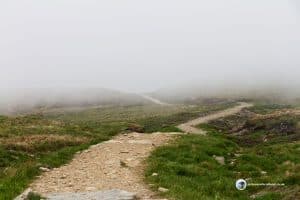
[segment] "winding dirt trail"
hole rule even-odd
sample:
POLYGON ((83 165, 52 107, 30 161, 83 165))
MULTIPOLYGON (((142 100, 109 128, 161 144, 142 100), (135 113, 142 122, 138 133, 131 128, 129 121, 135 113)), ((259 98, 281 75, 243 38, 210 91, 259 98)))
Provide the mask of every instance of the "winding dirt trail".
POLYGON ((143 183, 143 161, 155 147, 165 144, 179 133, 157 133, 149 134, 131 133, 116 136, 111 140, 93 146, 79 154, 75 155, 74 159, 68 164, 45 173, 31 185, 31 188, 38 193, 51 199, 67 199, 67 196, 72 193, 83 192, 89 192, 102 191, 116 189, 133 193, 141 199, 157 199, 154 193, 150 190, 148 186, 143 183), (66 193, 57 195, 53 193, 66 193), (59 196, 62 198, 57 198, 59 196))
POLYGON ((147 95, 140 94, 141 97, 155 104, 160 105, 167 106, 171 106, 172 104, 167 103, 160 100, 159 100, 147 95))
MULTIPOLYGON (((149 134, 132 133, 115 136, 112 140, 92 146, 87 150, 76 154, 72 161, 68 164, 44 173, 36 180, 31 185, 32 190, 52 200, 91 199, 102 199, 106 200, 119 199, 128 200, 137 198, 147 200, 159 199, 154 192, 150 190, 150 187, 143 182, 144 172, 144 161, 150 154, 153 149, 161 145, 165 145, 179 135, 184 133, 155 133, 149 134), (97 193, 97 191, 110 191, 105 193, 97 193)), ((215 119, 237 113, 242 109, 251 106, 251 104, 241 103, 238 106, 184 123, 179 126, 184 132, 189 133, 205 134, 203 130, 196 129, 194 126, 215 119)))
POLYGON ((178 128, 187 133, 198 134, 204 135, 207 133, 203 130, 194 127, 200 124, 206 123, 213 120, 220 118, 221 118, 235 114, 241 111, 242 109, 253 106, 253 104, 246 103, 244 102, 240 102, 239 105, 232 108, 227 109, 213 114, 202 117, 189 121, 178 126, 178 128))

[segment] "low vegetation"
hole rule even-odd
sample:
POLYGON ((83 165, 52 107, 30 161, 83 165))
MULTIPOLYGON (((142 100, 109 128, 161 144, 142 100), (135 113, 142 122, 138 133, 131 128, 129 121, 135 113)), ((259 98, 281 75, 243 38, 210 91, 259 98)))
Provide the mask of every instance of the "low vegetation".
POLYGON ((226 103, 222 104, 190 106, 160 106, 152 105, 107 107, 89 109, 69 112, 65 111, 46 112, 43 114, 36 114, 14 117, 0 116, 0 199, 12 199, 25 189, 34 178, 41 173, 41 168, 55 168, 69 161, 75 153, 89 147, 90 145, 104 141, 119 133, 131 131, 147 132, 164 131, 179 131, 175 126, 183 121, 203 115, 205 113, 225 108, 232 105, 226 103))
MULTIPOLYGON (((237 115, 214 121, 208 124, 198 126, 208 131, 208 136, 192 135, 188 135, 182 136, 169 145, 161 147, 154 151, 148 161, 148 165, 146 173, 146 180, 153 185, 153 189, 156 190, 160 187, 167 188, 170 190, 160 195, 175 199, 246 199, 269 200, 280 199, 293 200, 298 198, 300 193, 300 176, 299 172, 300 168, 300 163, 299 118, 294 115, 286 115, 273 118, 268 118, 263 120, 253 119, 254 114, 248 110, 237 115), (245 191, 238 191, 235 187, 235 181, 241 178, 246 179, 248 184, 263 183, 270 183, 285 184, 280 186, 249 186, 245 191), (218 157, 225 160, 224 166, 217 159, 218 157), (151 176, 156 172, 159 176, 151 176)), ((260 105, 249 110, 254 111, 255 109, 257 113, 270 113, 282 109, 277 107, 269 106, 264 107, 260 105)))
POLYGON ((287 109, 292 108, 295 106, 293 105, 288 104, 280 103, 282 104, 271 102, 263 101, 259 101, 251 108, 249 108, 249 110, 255 113, 260 114, 266 114, 283 109, 287 109))

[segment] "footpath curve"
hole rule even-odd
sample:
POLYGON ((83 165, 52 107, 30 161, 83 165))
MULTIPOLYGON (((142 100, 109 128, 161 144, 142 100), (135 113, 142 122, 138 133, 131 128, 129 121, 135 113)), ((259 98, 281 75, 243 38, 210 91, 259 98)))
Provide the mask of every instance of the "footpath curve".
MULTIPOLYGON (((197 134, 205 134, 204 130, 200 130, 194 127, 202 123, 207 123, 208 121, 234 114, 245 108, 252 106, 252 104, 244 103, 238 103, 240 104, 232 108, 192 120, 178 126, 184 133, 160 133, 160 132, 149 134, 132 133, 119 135, 108 141, 95 145, 84 151, 76 154, 71 162, 63 166, 45 172, 30 185, 31 190, 51 200, 69 200, 73 199, 82 200, 92 199, 113 200, 132 200, 137 198, 145 200, 156 200, 160 199, 143 180, 144 178, 144 161, 156 147, 167 144, 179 135, 188 133, 197 134)), ((21 196, 17 199, 22 199, 21 196)))

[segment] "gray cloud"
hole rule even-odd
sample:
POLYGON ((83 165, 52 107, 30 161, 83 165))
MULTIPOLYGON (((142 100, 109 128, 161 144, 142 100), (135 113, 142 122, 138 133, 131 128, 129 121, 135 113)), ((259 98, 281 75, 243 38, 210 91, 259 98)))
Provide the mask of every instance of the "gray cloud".
POLYGON ((81 1, 77 0, 43 1, 35 0, 21 1, 12 0, 0 2, 0 88, 87 87, 105 87, 128 91, 141 92, 148 91, 185 84, 194 84, 210 86, 243 85, 256 87, 268 85, 300 86, 300 59, 299 55, 300 47, 299 9, 295 9, 299 5, 297 1, 267 0, 261 1, 257 0, 247 1, 230 0, 226 1, 219 0, 203 1, 189 0, 185 1, 157 0, 148 1, 132 0, 99 1, 93 0, 81 1))

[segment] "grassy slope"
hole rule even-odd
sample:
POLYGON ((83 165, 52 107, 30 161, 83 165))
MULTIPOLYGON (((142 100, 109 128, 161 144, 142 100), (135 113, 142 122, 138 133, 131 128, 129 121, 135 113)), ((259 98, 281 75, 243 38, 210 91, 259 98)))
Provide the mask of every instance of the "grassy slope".
POLYGON ((109 139, 113 135, 125 129, 125 127, 121 124, 109 124, 98 126, 96 122, 80 123, 76 124, 64 122, 58 123, 55 121, 49 120, 42 116, 24 116, 26 117, 11 118, 7 118, 2 122, 0 127, 1 133, 0 160, 0 199, 11 199, 23 190, 34 177, 40 173, 39 168, 41 166, 53 168, 58 166, 66 162, 71 159, 73 154, 78 151, 86 148, 90 145, 96 143, 109 139), (22 140, 26 140, 27 137, 37 136, 35 135, 45 135, 41 139, 35 141, 29 145, 22 145, 22 140), (70 135, 71 139, 58 139, 62 136, 65 136, 70 135), (53 124, 55 122, 53 128, 49 128, 49 123, 53 124), (55 139, 48 140, 46 139, 50 136, 55 139), (75 143, 75 138, 79 138, 75 143))
POLYGON ((35 177, 40 174, 39 166, 52 168, 57 167, 69 161, 76 152, 87 148, 91 145, 109 139, 117 133, 124 132, 133 124, 140 126, 145 132, 162 131, 178 131, 175 126, 181 122, 198 116, 209 111, 222 109, 229 106, 223 104, 215 106, 198 106, 194 107, 182 106, 170 106, 166 107, 151 105, 141 106, 108 107, 96 109, 92 109, 76 112, 68 112, 54 113, 46 115, 32 115, 16 117, 0 117, 0 199, 11 199, 24 190, 35 177))
MULTIPOLYGON (((299 182, 300 159, 299 155, 300 141, 288 142, 273 142, 266 144, 260 144, 249 147, 240 146, 232 137, 228 137, 223 133, 213 127, 206 125, 200 126, 207 129, 209 133, 208 136, 188 135, 182 136, 173 143, 167 146, 161 147, 154 151, 148 161, 148 167, 146 173, 146 180, 150 183, 154 184, 153 189, 155 190, 159 187, 170 188, 169 192, 162 195, 176 199, 249 199, 251 195, 256 194, 256 199, 265 200, 270 199, 296 199, 300 193, 299 182), (241 178, 248 179, 248 183, 283 183, 287 185, 283 187, 250 187, 245 191, 237 191, 235 187, 235 181, 241 178), (226 163, 224 166, 219 164, 213 157, 213 155, 225 157, 226 163), (150 176, 157 172, 160 176, 150 176)), ((260 112, 265 112, 269 107, 264 109, 260 112)), ((262 108, 254 108, 259 110, 262 108)))
POLYGON ((250 111, 260 114, 266 114, 276 111, 276 110, 285 109, 293 108, 294 106, 286 104, 266 103, 268 102, 258 102, 251 108, 249 108, 250 111))
POLYGON ((232 152, 237 148, 235 144, 229 141, 219 138, 190 135, 182 136, 174 143, 168 146, 158 148, 151 156, 149 159, 149 164, 146 176, 148 181, 155 184, 155 187, 164 187, 171 190, 165 194, 167 197, 171 197, 175 199, 223 199, 224 196, 230 199, 243 196, 244 195, 235 191, 232 183, 234 179, 231 172, 225 169, 216 162, 212 157, 214 155, 220 155, 225 156, 227 152, 232 152), (157 176, 150 176, 154 172, 160 174, 157 176), (224 175, 224 179, 220 177, 224 175), (223 194, 224 190, 227 194, 223 194), (234 194, 231 194, 233 190, 234 194))

